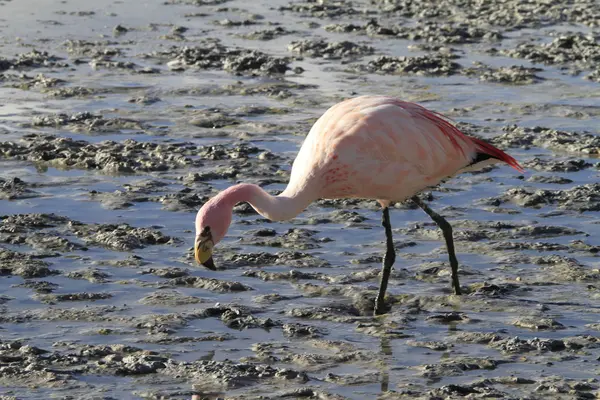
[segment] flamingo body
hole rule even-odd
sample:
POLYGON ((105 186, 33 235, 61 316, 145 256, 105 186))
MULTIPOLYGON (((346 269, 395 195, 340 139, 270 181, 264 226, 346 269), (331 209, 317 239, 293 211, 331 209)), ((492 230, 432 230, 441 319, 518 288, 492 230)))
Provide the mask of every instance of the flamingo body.
POLYGON ((382 224, 386 234, 386 246, 379 292, 375 302, 375 314, 384 312, 384 297, 391 269, 396 258, 389 215, 389 204, 393 201, 402 201, 409 198, 425 211, 443 231, 452 270, 452 285, 456 294, 460 294, 458 275, 458 264, 454 250, 451 226, 444 218, 433 211, 415 195, 419 192, 463 171, 477 169, 486 164, 504 162, 521 172, 523 171, 514 158, 484 141, 465 135, 440 115, 416 104, 385 96, 362 96, 343 101, 331 107, 316 121, 305 139, 293 164, 289 182, 283 193, 273 197, 256 185, 241 183, 225 189, 202 206, 196 218, 195 258, 199 263, 215 271, 212 255, 213 248, 225 235, 231 221, 233 208, 237 202, 248 202, 261 215, 275 221, 292 219, 318 198, 369 198, 378 200, 383 208, 382 224))
POLYGON ((384 96, 361 96, 344 101, 331 107, 315 123, 306 138, 294 162, 287 191, 296 193, 302 191, 312 192, 314 198, 374 198, 385 204, 394 201, 402 201, 427 188, 473 165, 479 154, 489 154, 490 148, 497 150, 480 164, 504 161, 514 166, 519 166, 513 158, 485 143, 467 136, 436 114, 418 105, 384 96))

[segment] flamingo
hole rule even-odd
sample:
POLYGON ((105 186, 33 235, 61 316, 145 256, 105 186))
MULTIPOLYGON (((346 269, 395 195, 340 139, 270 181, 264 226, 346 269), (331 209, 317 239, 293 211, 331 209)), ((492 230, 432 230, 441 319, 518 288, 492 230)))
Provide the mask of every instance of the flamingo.
POLYGON ((445 218, 435 212, 419 199, 418 193, 462 172, 479 169, 486 165, 503 162, 520 172, 525 172, 514 158, 482 140, 465 135, 440 114, 417 104, 386 96, 371 95, 350 98, 332 106, 315 122, 305 139, 293 163, 288 184, 284 191, 274 197, 255 184, 242 183, 228 187, 206 202, 198 211, 195 222, 196 233, 194 247, 195 260, 206 268, 217 271, 212 256, 214 247, 225 236, 232 219, 232 209, 237 203, 248 202, 260 215, 273 221, 282 221, 294 218, 316 199, 359 198, 376 199, 382 208, 382 225, 385 229, 386 250, 383 260, 379 291, 375 300, 374 315, 386 313, 384 300, 391 269, 396 259, 389 213, 390 203, 411 199, 436 223, 443 232, 451 268, 452 287, 456 296, 461 294, 458 272, 458 263, 455 252, 451 226, 445 218))

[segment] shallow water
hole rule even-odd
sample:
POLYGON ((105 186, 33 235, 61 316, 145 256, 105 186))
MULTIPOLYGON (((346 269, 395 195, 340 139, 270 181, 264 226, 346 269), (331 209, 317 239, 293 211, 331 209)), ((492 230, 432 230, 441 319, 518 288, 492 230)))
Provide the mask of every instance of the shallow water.
MULTIPOLYGON (((191 254, 196 207, 169 211, 159 198, 189 188, 200 195, 215 192, 245 178, 256 179, 248 169, 255 165, 272 164, 285 174, 313 120, 342 98, 363 94, 387 94, 414 101, 452 117, 455 122, 474 124, 477 135, 490 139, 503 133, 502 127, 512 124, 597 134, 600 111, 600 85, 589 80, 567 74, 559 65, 541 65, 522 59, 487 55, 490 43, 448 45, 459 50, 457 61, 466 68, 478 60, 495 68, 516 65, 540 67, 540 83, 521 85, 490 83, 465 75, 440 76, 392 75, 347 72, 348 65, 364 64, 380 55, 411 56, 427 54, 407 47, 416 41, 325 31, 324 26, 331 23, 365 24, 373 15, 355 14, 325 20, 278 9, 288 1, 258 2, 165 2, 152 0, 140 3, 99 0, 93 3, 14 1, 0 1, 0 56, 11 59, 34 48, 64 58, 69 67, 42 67, 3 71, 7 74, 44 75, 65 80, 64 87, 79 86, 97 90, 96 94, 57 99, 36 87, 25 90, 0 79, 0 141, 15 141, 32 132, 100 144, 106 140, 169 143, 187 142, 198 146, 247 144, 282 157, 260 163, 253 154, 237 178, 187 182, 179 178, 233 164, 233 160, 201 160, 205 165, 160 171, 117 174, 0 158, 0 179, 20 178, 36 193, 36 197, 1 200, 2 215, 52 213, 86 224, 128 224, 134 227, 151 227, 177 240, 127 251, 112 250, 78 236, 63 225, 40 230, 88 247, 84 250, 46 250, 27 243, 11 243, 10 232, 2 232, 2 248, 43 258, 57 274, 26 279, 10 272, 0 277, 0 345, 16 340, 49 351, 31 361, 50 376, 30 379, 2 368, 24 368, 28 361, 0 357, 0 394, 21 399, 72 398, 190 398, 195 392, 209 398, 278 398, 287 391, 309 387, 321 398, 382 398, 483 397, 486 391, 473 383, 488 377, 487 390, 496 389, 495 398, 589 398, 600 394, 596 377, 600 372, 598 252, 573 248, 575 239, 599 247, 600 219, 595 211, 565 211, 561 202, 526 208, 517 201, 490 207, 482 201, 516 188, 566 190, 598 180, 595 166, 572 172, 538 171, 530 167, 524 176, 503 165, 482 174, 464 174, 432 190, 431 207, 454 221, 464 296, 450 296, 447 257, 442 239, 423 211, 399 205, 390 214, 399 256, 388 292, 395 302, 389 315, 375 319, 364 312, 346 320, 330 310, 319 316, 293 317, 290 310, 334 305, 359 306, 358 294, 375 295, 377 276, 350 282, 332 279, 380 268, 378 261, 358 263, 354 260, 383 255, 384 239, 377 207, 350 209, 366 219, 358 224, 347 219, 313 224, 310 218, 334 218, 337 208, 313 204, 293 221, 269 224, 254 214, 236 214, 226 239, 217 247, 216 264, 224 269, 215 272, 196 267, 191 254), (211 68, 171 72, 164 61, 139 55, 174 46, 197 46, 205 38, 217 38, 228 47, 254 48, 276 57, 294 57, 286 48, 291 41, 310 38, 367 43, 375 48, 375 54, 344 60, 306 57, 289 62, 304 69, 299 75, 289 71, 284 78, 239 76, 211 68), (175 377, 160 371, 120 376, 112 369, 99 367, 102 357, 81 357, 70 366, 61 357, 81 354, 84 345, 120 345, 154 352, 175 362, 224 361, 255 363, 307 373, 308 381, 259 378, 247 385, 222 385, 207 371, 175 377), (92 132, 76 131, 66 126, 35 127, 26 125, 41 114, 89 112, 108 118, 125 118, 145 124, 145 129, 110 129, 92 132), (108 41, 122 53, 109 59, 159 69, 159 73, 143 74, 120 68, 90 67, 88 55, 69 56, 63 44, 67 40, 108 41), (585 344, 555 351, 529 350, 503 352, 490 344, 455 339, 464 332, 495 333, 501 338, 585 340, 585 344), (476 240, 459 234, 496 230, 489 227, 471 228, 463 221, 504 222, 518 226, 555 226, 574 229, 581 233, 519 234, 476 240), (181 267, 188 276, 240 282, 253 290, 223 292, 178 285, 148 269, 181 267), (274 321, 274 327, 228 328, 220 315, 198 318, 192 315, 216 304, 249 307, 249 314, 274 321), (302 266, 292 261, 276 261, 271 265, 228 262, 226 255, 304 251, 329 264, 302 266), (283 81, 316 87, 292 88, 289 98, 222 92, 225 85, 261 85, 283 81), (46 281, 58 285, 51 294, 109 293, 110 299, 47 302, 32 289, 17 286, 25 282, 46 281), (114 208, 89 192, 111 193, 150 180, 165 184, 140 190, 150 201, 131 200, 126 207, 114 208), (316 248, 284 248, 260 244, 266 239, 276 239, 292 228, 317 230, 312 238, 300 241, 316 248), (284 272, 323 273, 321 279, 262 280, 244 273, 248 271, 284 272), (499 362, 491 369, 463 368, 426 373, 451 360, 491 359, 499 362), (237 121, 215 130, 190 123, 199 116, 209 116, 215 107, 237 121), (274 28, 276 22, 292 33, 267 41, 244 39, 233 35, 274 28), (322 331, 321 339, 287 336, 280 325, 299 322, 322 331), (524 316, 557 320, 561 329, 530 329, 512 324, 524 316), (493 249, 499 241, 564 245, 569 249, 493 249), (535 257, 556 255, 577 260, 582 271, 575 279, 564 275, 571 268, 567 261, 543 261, 535 257), (175 291, 184 304, 139 302, 146 296, 175 291), (250 14, 262 15, 255 25, 232 27, 214 25, 213 20, 243 20, 250 14), (463 313, 468 320, 440 323, 426 318, 449 312, 463 313), (103 279, 75 279, 70 273, 93 268, 108 275, 103 279), (144 325, 147 315, 180 315, 182 321, 144 325), (570 178, 567 184, 527 182, 534 175, 570 178), (244 106, 281 108, 287 111, 252 114, 239 111, 244 106), (476 291, 485 282, 507 289, 496 296, 476 291), (161 38, 174 26, 188 27, 179 40, 161 38), (533 380, 519 385, 492 381, 497 377, 516 377, 533 380), (273 293, 289 299, 263 304, 256 297, 273 293), (259 228, 275 229, 277 237, 251 236, 259 228), (272 344, 270 359, 256 350, 256 344, 272 344), (128 101, 141 96, 160 98, 151 105, 128 101), (437 350, 416 346, 414 341, 446 344, 437 350), (119 267, 113 263, 133 255, 141 257, 143 266, 125 260, 119 267), (120 23, 129 31, 115 37, 112 29, 120 23), (218 335, 220 340, 191 341, 205 335, 218 335), (347 375, 345 384, 333 379, 328 374, 347 375), (434 265, 442 268, 436 273, 423 272, 434 265), (359 324, 373 324, 374 330, 365 330, 359 324), (90 16, 69 13, 93 10, 90 16), (82 311, 61 314, 61 309, 82 311), (60 361, 47 361, 50 353, 60 361)), ((592 32, 592 28, 564 23, 543 28, 506 31, 496 48, 513 48, 522 41, 550 42, 552 30, 592 32)), ((507 150, 523 164, 537 158, 555 162, 582 159, 595 165, 594 155, 532 146, 507 150)), ((416 19, 387 16, 368 2, 353 2, 354 8, 374 10, 381 24, 413 25, 416 19)), ((274 182, 264 188, 281 191, 285 184, 274 182)))

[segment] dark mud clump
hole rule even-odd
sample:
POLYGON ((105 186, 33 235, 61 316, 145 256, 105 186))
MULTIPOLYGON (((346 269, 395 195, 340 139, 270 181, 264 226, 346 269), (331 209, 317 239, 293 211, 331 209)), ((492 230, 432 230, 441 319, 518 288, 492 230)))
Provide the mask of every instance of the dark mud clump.
MULTIPOLYGON (((305 221, 309 225, 316 225, 332 223, 345 224, 346 226, 353 227, 367 226, 367 224, 363 222, 368 220, 366 217, 355 211, 341 210, 337 210, 324 214, 319 214, 312 216, 305 221)), ((326 203, 329 200, 325 200, 326 203)))
POLYGON ((232 27, 247 26, 254 25, 258 24, 258 22, 252 19, 235 20, 227 19, 228 18, 220 20, 213 21, 214 24, 217 25, 224 27, 232 27))
POLYGON ((47 68, 63 68, 68 67, 68 64, 64 63, 61 58, 51 55, 44 51, 39 51, 34 49, 28 53, 24 53, 17 55, 17 57, 13 59, 0 58, 0 72, 11 69, 20 70, 24 69, 47 68))
POLYGON ((48 214, 33 213, 29 214, 15 214, 2 217, 2 224, 0 228, 0 232, 12 233, 19 232, 26 232, 30 229, 41 229, 45 228, 56 227, 62 224, 69 222, 68 218, 55 214, 48 214))
POLYGON ((556 160, 548 159, 541 159, 536 157, 536 158, 530 160, 522 163, 523 167, 530 170, 535 170, 549 172, 577 172, 592 167, 592 164, 583 159, 556 160))
POLYGON ((395 36, 404 39, 408 39, 416 41, 422 40, 429 43, 444 44, 458 44, 473 43, 481 41, 498 41, 502 39, 502 34, 497 31, 484 29, 479 27, 472 26, 466 23, 450 24, 431 21, 424 21, 413 27, 398 27, 395 31, 395 36))
POLYGON ((85 249, 81 245, 73 243, 55 235, 48 236, 47 228, 59 228, 64 232, 71 232, 88 243, 120 251, 128 251, 145 247, 151 245, 157 245, 171 243, 177 240, 151 228, 136 228, 126 224, 86 224, 53 214, 17 214, 3 218, 0 228, 0 237, 7 242, 6 235, 19 243, 27 243, 44 248, 53 248, 65 251, 80 250, 85 249), (13 235, 22 233, 27 234, 22 240, 15 240, 13 235), (44 233, 31 232, 44 229, 44 233))
POLYGON ((254 270, 250 271, 245 271, 243 275, 249 277, 255 277, 263 280, 263 281, 286 280, 295 281, 303 279, 315 280, 316 279, 326 279, 325 274, 315 273, 308 273, 295 270, 291 270, 287 273, 283 272, 268 272, 260 270, 254 270))
POLYGON ((301 383, 307 382, 309 379, 305 373, 289 369, 279 369, 268 365, 235 363, 231 361, 198 361, 196 362, 168 363, 161 373, 170 376, 185 377, 189 379, 201 380, 207 385, 211 385, 216 388, 229 389, 243 387, 267 380, 280 380, 301 383))
MULTIPOLYGON (((62 237, 56 232, 52 230, 46 230, 43 234, 35 230, 59 227, 67 223, 69 219, 53 214, 15 214, 3 217, 0 227, 0 241, 6 243, 14 245, 21 245, 26 244, 36 249, 47 252, 63 251, 68 252, 76 250, 88 250, 85 246, 71 241, 62 237)), ((48 256, 54 256, 54 253, 44 253, 48 256)))
POLYGON ((77 270, 68 272, 66 275, 68 278, 78 280, 84 280, 88 281, 92 283, 104 283, 112 276, 108 273, 103 271, 96 268, 85 268, 77 270))
POLYGON ((283 27, 278 26, 272 29, 259 30, 244 34, 236 35, 245 39, 254 40, 260 40, 265 41, 272 40, 278 37, 295 33, 295 31, 290 31, 283 27))
POLYGON ((334 305, 318 307, 312 307, 292 308, 286 311, 286 314, 293 317, 298 318, 317 320, 322 320, 346 323, 353 323, 362 320, 360 311, 355 306, 344 304, 334 304, 334 305))
POLYGON ((382 11, 407 18, 424 19, 443 19, 463 23, 467 21, 479 26, 501 27, 511 30, 527 28, 537 28, 565 22, 578 23, 592 27, 598 27, 600 18, 600 7, 597 2, 585 0, 573 2, 572 7, 566 7, 562 2, 542 2, 534 1, 525 3, 519 0, 509 0, 494 4, 472 0, 447 0, 443 1, 429 0, 414 1, 410 0, 377 0, 372 3, 377 5, 382 11))
POLYGON ((359 71, 362 70, 373 73, 392 74, 409 74, 431 76, 447 76, 457 74, 462 67, 447 55, 440 53, 427 54, 429 55, 408 57, 404 56, 400 57, 380 56, 371 61, 366 65, 356 67, 359 71))
POLYGON ((49 268, 50 263, 37 259, 33 255, 16 252, 5 248, 0 247, 0 275, 15 275, 20 276, 26 279, 33 278, 39 278, 57 274, 60 272, 49 268))
POLYGON ((226 281, 215 279, 185 276, 186 277, 179 277, 168 280, 168 283, 173 286, 190 287, 225 293, 226 292, 236 292, 253 290, 252 288, 239 282, 226 281))
POLYGON ((323 330, 317 327, 309 325, 297 323, 287 323, 282 326, 283 332, 287 337, 291 337, 302 338, 306 337, 315 338, 323 336, 323 330))
POLYGON ((13 285, 13 287, 32 289, 35 293, 42 294, 46 294, 50 293, 54 291, 59 287, 57 284, 46 281, 38 280, 27 280, 22 283, 17 285, 13 285))
POLYGON ((283 265, 295 267, 317 268, 321 268, 329 266, 329 263, 310 254, 296 251, 284 251, 273 254, 264 252, 258 253, 251 253, 227 255, 223 258, 227 261, 227 264, 233 267, 250 266, 283 265))
POLYGON ((414 41, 422 41, 428 43, 435 43, 438 45, 473 43, 483 41, 497 41, 502 39, 502 34, 497 31, 484 29, 479 27, 475 27, 465 23, 452 24, 426 20, 418 22, 416 26, 407 27, 405 26, 381 26, 377 20, 372 19, 364 25, 348 24, 332 24, 325 26, 325 30, 333 32, 344 33, 353 33, 366 34, 370 36, 374 36, 395 37, 401 39, 408 39, 414 41))
POLYGON ((296 96, 301 93, 306 89, 313 88, 317 86, 290 82, 281 81, 267 82, 247 82, 239 81, 233 84, 228 84, 217 88, 195 87, 178 88, 168 92, 177 95, 181 96, 190 95, 211 95, 230 96, 234 95, 251 96, 265 96, 278 99, 285 99, 296 96))
POLYGON ((188 188, 186 188, 172 194, 168 194, 160 197, 159 200, 163 205, 163 209, 171 211, 193 211, 197 210, 206 202, 210 199, 210 196, 195 192, 188 188))
POLYGON ((528 68, 521 66, 502 67, 497 69, 491 67, 484 64, 479 64, 475 67, 463 69, 463 73, 468 76, 479 76, 479 79, 487 82, 520 85, 538 83, 544 79, 535 74, 542 70, 538 68, 528 68))
POLYGON ((551 318, 524 317, 516 319, 513 323, 515 326, 532 330, 546 330, 567 329, 564 325, 557 321, 551 318))
POLYGON ((42 94, 43 93, 48 96, 59 99, 76 98, 85 98, 104 94, 108 92, 108 89, 97 88, 93 88, 80 86, 70 86, 68 87, 62 87, 42 90, 42 94))
POLYGON ((4 73, 6 74, 0 74, 0 84, 25 90, 31 90, 38 89, 43 92, 45 92, 52 88, 54 88, 65 83, 65 81, 61 79, 47 76, 41 73, 34 76, 29 76, 24 73, 14 74, 4 73))
POLYGON ((281 369, 262 364, 246 364, 229 361, 212 361, 178 362, 156 352, 120 344, 106 346, 84 345, 56 342, 52 352, 17 341, 1 341, 0 346, 0 357, 4 360, 10 360, 10 365, 0 366, 0 382, 9 386, 31 386, 53 388, 62 388, 76 380, 78 376, 89 374, 104 376, 139 376, 151 374, 158 374, 168 377, 191 379, 202 383, 205 388, 215 390, 231 389, 253 385, 264 380, 304 383, 309 380, 308 376, 304 373, 290 369, 281 369))
POLYGON ((476 370, 494 370, 498 365, 506 363, 507 361, 481 358, 464 358, 466 359, 452 360, 442 362, 438 364, 429 364, 419 367, 422 376, 431 379, 452 376, 458 376, 463 374, 466 372, 476 370))
POLYGON ((585 76, 585 79, 595 82, 596 82, 600 83, 600 68, 596 68, 591 74, 585 76))
POLYGON ((69 115, 64 113, 55 115, 34 117, 31 124, 24 124, 25 127, 48 127, 55 128, 62 127, 75 132, 118 132, 124 130, 132 130, 145 131, 146 127, 141 123, 137 121, 120 118, 110 118, 106 119, 101 116, 86 112, 81 112, 69 115))
POLYGON ((361 12, 345 1, 335 0, 328 2, 315 2, 311 1, 305 2, 292 2, 287 6, 283 6, 278 9, 281 11, 291 11, 299 14, 303 16, 310 16, 320 18, 332 18, 360 14, 361 12))
POLYGON ((517 188, 509 189, 499 200, 503 202, 514 202, 525 207, 544 207, 550 204, 556 204, 558 208, 580 212, 589 211, 600 211, 600 184, 591 184, 579 185, 569 189, 562 190, 540 189, 517 188))
POLYGON ((149 228, 136 228, 132 227, 127 224, 93 224, 89 225, 78 223, 71 223, 70 228, 76 235, 83 238, 88 244, 92 244, 119 251, 128 251, 143 248, 149 245, 157 245, 170 243, 174 240, 171 237, 164 235, 158 230, 149 228))
POLYGON ((507 148, 512 147, 527 148, 535 146, 563 152, 590 154, 600 154, 600 137, 591 133, 583 132, 572 132, 564 131, 538 126, 531 128, 514 125, 510 125, 503 128, 504 134, 489 139, 494 144, 507 148))
POLYGON ((30 188, 30 185, 22 180, 16 177, 7 180, 0 178, 0 200, 12 200, 34 198, 40 196, 40 194, 30 188))
POLYGON ((198 152, 198 147, 185 143, 172 144, 144 143, 129 139, 122 142, 107 141, 95 144, 80 140, 76 140, 48 135, 28 134, 23 136, 19 142, 0 142, 0 157, 8 159, 25 160, 61 168, 95 169, 108 173, 131 173, 135 172, 164 171, 168 169, 202 165, 200 161, 191 157, 198 152))
POLYGON ((309 40, 293 41, 288 46, 288 50, 292 52, 317 58, 339 59, 344 58, 355 58, 366 55, 370 55, 374 52, 374 48, 371 46, 353 43, 349 41, 335 42, 328 42, 324 40, 309 40))
POLYGON ((122 50, 116 46, 120 42, 108 40, 95 41, 77 40, 67 40, 62 43, 62 47, 73 57, 75 58, 75 63, 80 63, 84 62, 79 57, 99 58, 104 57, 112 57, 121 55, 122 50))
POLYGON ((597 65, 600 60, 600 45, 595 37, 578 33, 571 35, 561 35, 548 44, 537 45, 529 43, 523 43, 518 45, 516 49, 501 50, 500 53, 508 56, 527 59, 537 63, 550 64, 574 64, 588 67, 597 65))
MULTIPOLYGON (((567 227, 536 224, 527 224, 496 222, 488 222, 461 220, 456 220, 452 222, 455 229, 454 236, 456 241, 478 242, 485 239, 492 240, 515 239, 529 239, 534 238, 539 239, 545 237, 557 237, 567 235, 574 235, 584 233, 579 230, 567 227)), ((434 223, 422 224, 399 230, 404 234, 414 236, 420 239, 437 240, 443 240, 443 234, 434 223)), ((506 200, 495 198, 483 200, 487 203, 500 204, 506 200)), ((422 271, 425 272, 430 269, 434 272, 439 266, 430 264, 422 271)))
POLYGON ((139 302, 146 305, 178 306, 193 304, 197 304, 205 301, 203 299, 195 296, 189 296, 182 293, 176 290, 163 290, 154 292, 140 299, 139 302))
POLYGON ((221 69, 232 74, 247 75, 280 75, 285 73, 289 68, 289 59, 283 58, 273 57, 259 51, 242 49, 230 49, 216 42, 210 42, 203 46, 187 47, 180 48, 176 47, 166 51, 147 54, 146 57, 164 59, 169 60, 166 65, 172 70, 178 71, 191 68, 206 69, 221 69))
POLYGON ((527 182, 537 183, 558 184, 568 184, 573 183, 573 180, 567 178, 556 176, 533 175, 531 177, 527 179, 527 182))
POLYGON ((258 237, 247 239, 242 239, 243 242, 257 246, 263 246, 287 248, 289 249, 306 250, 313 249, 321 247, 319 243, 325 242, 324 238, 319 239, 315 238, 317 231, 300 228, 293 228, 295 229, 290 229, 282 235, 279 235, 270 237, 264 237, 267 232, 271 236, 270 232, 266 231, 262 230, 258 231, 258 237))
POLYGON ((112 298, 112 295, 109 293, 96 293, 83 292, 79 293, 55 294, 44 295, 40 298, 42 302, 50 304, 55 304, 59 302, 86 301, 104 300, 112 298))

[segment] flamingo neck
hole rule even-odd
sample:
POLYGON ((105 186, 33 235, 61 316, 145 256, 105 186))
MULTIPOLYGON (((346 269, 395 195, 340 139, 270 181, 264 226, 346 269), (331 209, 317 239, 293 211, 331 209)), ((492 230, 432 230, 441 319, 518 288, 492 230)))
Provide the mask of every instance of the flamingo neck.
POLYGON ((289 186, 280 195, 274 196, 269 194, 259 186, 252 184, 238 184, 223 191, 217 196, 221 197, 220 201, 227 204, 232 208, 238 203, 243 202, 248 202, 260 215, 273 221, 282 221, 292 219, 302 212, 315 198, 305 191, 297 190, 289 186))

